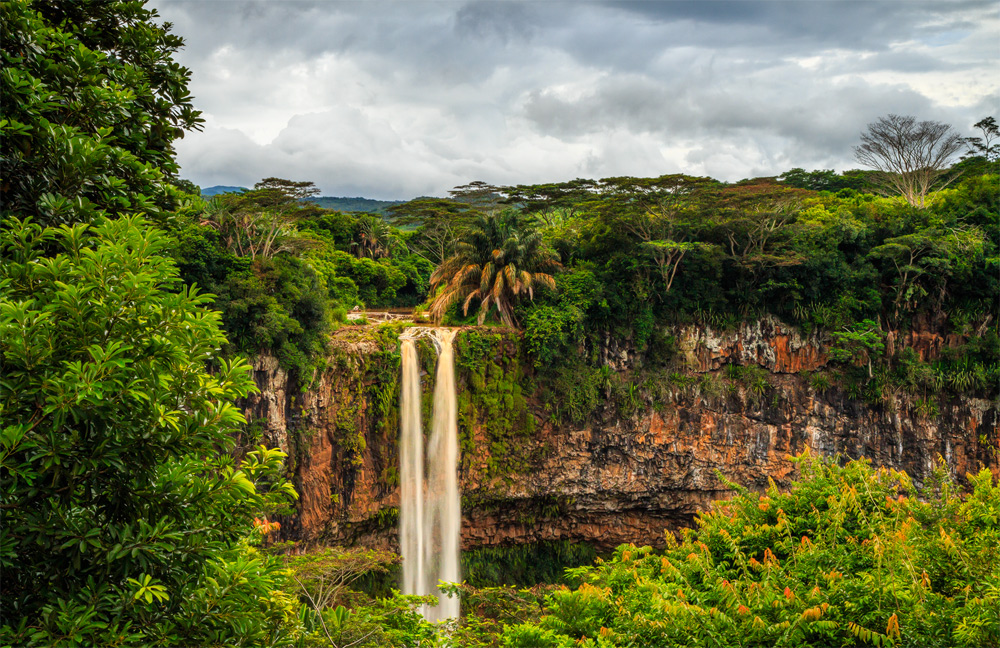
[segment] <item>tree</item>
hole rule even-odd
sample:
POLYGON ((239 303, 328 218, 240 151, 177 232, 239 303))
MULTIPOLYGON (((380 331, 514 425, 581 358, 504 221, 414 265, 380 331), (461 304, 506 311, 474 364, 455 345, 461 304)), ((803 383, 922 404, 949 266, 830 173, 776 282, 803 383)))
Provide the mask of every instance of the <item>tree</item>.
POLYGON ((482 181, 474 181, 469 184, 458 186, 448 192, 452 200, 469 205, 474 210, 493 214, 498 209, 502 198, 501 193, 502 189, 482 181))
POLYGON ((801 168, 794 168, 777 177, 778 181, 789 186, 816 191, 829 191, 834 192, 844 189, 851 189, 862 192, 868 188, 868 183, 865 177, 869 172, 858 170, 851 170, 838 174, 832 170, 816 170, 808 172, 801 168))
POLYGON ((4 100, 0 131, 0 203, 4 212, 33 217, 40 225, 91 221, 103 212, 114 215, 142 211, 160 220, 174 207, 178 190, 168 183, 177 172, 173 144, 187 129, 198 128, 202 120, 192 105, 187 87, 190 72, 171 58, 184 41, 153 21, 157 11, 144 8, 142 2, 49 1, 14 0, 0 4, 0 27, 3 37, 0 95, 4 100))
POLYGON ((285 577, 278 563, 257 553, 253 517, 289 504, 295 492, 282 478, 281 452, 258 447, 238 461, 229 453, 245 419, 232 402, 254 388, 246 361, 218 359, 225 341, 207 297, 181 283, 167 252, 175 243, 157 228, 184 219, 172 210, 191 199, 177 186, 173 142, 202 121, 189 102, 188 71, 171 58, 183 42, 138 1, 13 1, 0 4, 3 116, 0 120, 0 165, 3 223, 0 233, 0 443, 0 645, 272 645, 293 640, 299 626, 294 599, 280 591, 285 577), (141 210, 154 222, 132 215, 141 210))
POLYGON ((698 205, 699 199, 708 191, 715 188, 719 184, 709 178, 675 174, 651 178, 619 177, 600 179, 597 189, 598 196, 588 205, 608 224, 623 229, 643 243, 663 238, 680 239, 688 237, 691 224, 687 222, 698 205))
POLYGON ((504 187, 500 189, 507 197, 505 202, 520 209, 525 213, 534 215, 547 226, 556 225, 549 220, 551 214, 558 214, 562 217, 572 218, 584 203, 593 198, 599 184, 593 180, 579 178, 568 182, 534 185, 521 185, 510 187, 504 187))
POLYGON ((257 206, 241 195, 227 194, 214 197, 208 204, 202 215, 201 223, 218 231, 225 246, 236 255, 256 259, 269 259, 281 253, 301 250, 309 245, 309 240, 299 236, 296 224, 298 219, 295 213, 275 207, 268 208, 257 206))
POLYGON ((217 359, 225 339, 206 297, 177 281, 176 269, 164 253, 172 241, 138 217, 127 218, 48 229, 27 221, 7 219, 0 234, 0 354, 0 420, 4 421, 0 441, 0 563, 3 569, 0 600, 0 643, 47 645, 261 645, 295 628, 278 591, 283 579, 277 563, 258 555, 246 543, 254 534, 253 518, 288 504, 296 493, 281 477, 281 452, 259 448, 237 464, 229 452, 245 418, 232 402, 254 388, 246 361, 217 359))
POLYGON ((1000 136, 1000 128, 992 116, 981 120, 973 126, 982 132, 982 137, 968 137, 963 139, 969 148, 963 159, 970 157, 983 157, 989 162, 997 161, 1000 157, 1000 142, 994 143, 1000 136))
POLYGON ((903 310, 912 310, 928 296, 934 297, 939 306, 943 303, 948 279, 960 271, 966 270, 982 258, 986 240, 982 231, 977 227, 932 225, 907 234, 887 239, 868 253, 870 258, 885 261, 891 264, 894 280, 892 289, 894 310, 893 319, 897 321, 903 310), (930 295, 931 289, 936 286, 938 290, 938 295, 930 295))
POLYGON ((924 207, 926 195, 932 190, 942 188, 953 180, 954 176, 948 177, 951 159, 962 149, 965 140, 947 124, 933 121, 917 122, 914 117, 891 114, 869 125, 861 137, 861 145, 854 147, 855 158, 861 163, 878 171, 876 179, 884 192, 902 195, 909 204, 916 207, 924 207))
POLYGON ((437 265, 445 261, 454 251, 459 235, 471 218, 471 208, 466 204, 453 200, 438 198, 418 198, 408 202, 391 206, 387 210, 390 221, 403 228, 416 226, 416 230, 408 241, 410 250, 437 265))
POLYGON ((555 281, 550 273, 561 267, 552 252, 544 248, 539 234, 525 225, 519 211, 508 209, 495 214, 478 214, 459 243, 455 253, 435 270, 430 279, 432 291, 440 288, 430 307, 430 314, 440 322, 449 307, 459 299, 463 300, 463 311, 466 315, 473 300, 479 300, 479 324, 483 322, 492 307, 496 308, 503 323, 508 326, 516 326, 513 310, 514 303, 524 295, 533 300, 535 284, 555 288, 555 281))
POLYGON ((405 245, 395 236, 387 223, 378 215, 364 214, 358 217, 357 226, 357 235, 353 244, 357 257, 373 259, 386 258, 405 251, 405 245))
POLYGON ((831 359, 840 362, 853 362, 866 363, 869 378, 873 378, 873 362, 875 357, 885 349, 884 337, 877 323, 872 320, 865 320, 846 327, 841 331, 832 333, 833 342, 830 353, 831 359))
POLYGON ((727 239, 731 258, 738 264, 754 272, 761 268, 796 265, 802 262, 802 256, 789 246, 789 236, 796 221, 804 199, 810 195, 806 190, 783 186, 768 178, 743 182, 721 191, 721 225, 727 239))
POLYGON ((270 176, 255 184, 254 189, 240 193, 228 193, 215 196, 207 205, 201 214, 201 224, 217 230, 227 248, 235 254, 253 259, 270 259, 284 252, 300 252, 314 245, 314 241, 299 234, 298 224, 303 220, 321 211, 316 205, 304 203, 305 199, 320 192, 310 181, 292 181, 270 176))
MULTIPOLYGON (((348 549, 329 548, 299 556, 285 556, 284 563, 289 568, 290 578, 296 584, 298 595, 307 602, 312 623, 323 635, 331 645, 337 646, 350 615, 342 603, 350 603, 345 599, 350 586, 363 576, 388 572, 388 566, 399 562, 399 557, 391 552, 360 548, 348 549)), ((376 633, 377 627, 362 634, 357 643, 364 641, 376 633)))
POLYGON ((320 190, 310 181, 295 181, 274 177, 268 177, 255 184, 251 193, 257 193, 254 197, 255 202, 264 206, 272 206, 285 207, 299 203, 319 194, 320 190))
POLYGON ((597 184, 599 196, 589 201, 589 205, 609 227, 623 230, 639 241, 641 250, 649 255, 664 283, 665 292, 669 292, 683 260, 691 251, 713 248, 710 244, 690 240, 695 234, 701 201, 709 190, 714 189, 718 183, 708 178, 676 174, 650 178, 619 177, 602 179, 597 184))

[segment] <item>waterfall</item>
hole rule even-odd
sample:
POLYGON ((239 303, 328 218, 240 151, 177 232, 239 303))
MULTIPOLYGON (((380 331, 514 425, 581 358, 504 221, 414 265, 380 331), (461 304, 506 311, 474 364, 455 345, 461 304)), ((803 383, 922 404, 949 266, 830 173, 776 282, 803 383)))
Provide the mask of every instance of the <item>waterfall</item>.
POLYGON ((402 569, 403 574, 402 589, 404 593, 422 595, 427 594, 423 563, 423 439, 421 427, 420 382, 418 361, 414 339, 403 339, 401 345, 402 367, 400 445, 400 545, 403 558, 402 569))
POLYGON ((460 536, 461 514, 457 475, 458 464, 457 412, 453 350, 454 330, 434 329, 432 338, 439 353, 433 405, 432 429, 427 444, 425 472, 421 420, 419 373, 414 337, 426 333, 426 329, 411 330, 401 336, 402 366, 400 468, 401 488, 400 511, 400 543, 403 562, 403 594, 438 594, 440 604, 423 609, 424 618, 433 621, 459 617, 459 600, 442 594, 437 588, 438 581, 460 582, 460 536))

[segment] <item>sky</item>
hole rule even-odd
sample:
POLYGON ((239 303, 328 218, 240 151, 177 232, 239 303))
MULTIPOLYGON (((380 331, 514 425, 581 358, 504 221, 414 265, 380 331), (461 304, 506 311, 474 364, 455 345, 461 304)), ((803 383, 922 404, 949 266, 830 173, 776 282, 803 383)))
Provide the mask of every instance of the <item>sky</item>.
POLYGON ((778 174, 792 168, 844 170, 857 167, 852 151, 866 125, 890 113, 949 123, 964 135, 975 135, 972 124, 989 115, 1000 117, 1000 4, 994 0, 863 0, 536 2, 456 2, 155 0, 150 3, 187 43, 175 59, 192 70, 191 90, 206 122, 202 132, 189 132, 177 147, 182 176, 200 185, 250 185, 267 176, 314 182, 323 195, 397 199, 446 194, 451 188, 477 180, 499 185, 530 184, 615 176, 704 175, 727 181, 778 174))

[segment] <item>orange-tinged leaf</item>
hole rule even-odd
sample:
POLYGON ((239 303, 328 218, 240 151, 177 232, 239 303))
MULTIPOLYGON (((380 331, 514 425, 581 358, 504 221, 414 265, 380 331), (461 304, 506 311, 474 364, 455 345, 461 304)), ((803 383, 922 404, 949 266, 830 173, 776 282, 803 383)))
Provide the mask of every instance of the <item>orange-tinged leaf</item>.
POLYGON ((886 635, 891 638, 900 638, 901 634, 897 615, 894 613, 889 618, 886 631, 886 635))

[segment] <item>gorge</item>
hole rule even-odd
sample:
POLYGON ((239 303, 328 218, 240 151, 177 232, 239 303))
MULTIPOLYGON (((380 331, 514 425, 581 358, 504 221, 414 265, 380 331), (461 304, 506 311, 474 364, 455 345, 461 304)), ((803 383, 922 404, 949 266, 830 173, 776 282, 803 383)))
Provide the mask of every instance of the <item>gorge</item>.
MULTIPOLYGON (((595 374, 601 403, 582 422, 560 417, 545 401, 546 386, 525 352, 522 337, 507 328, 459 329, 455 342, 463 550, 552 541, 586 542, 606 551, 621 543, 663 545, 665 532, 690 525, 694 514, 732 493, 733 483, 760 491, 772 479, 783 488, 795 474, 790 457, 806 450, 825 456, 866 457, 875 465, 905 469, 918 484, 930 476, 940 455, 959 481, 982 465, 998 470, 998 409, 995 401, 975 394, 940 394, 932 411, 923 400, 900 391, 875 404, 853 396, 829 372, 828 342, 817 332, 808 335, 770 316, 726 331, 698 324, 668 330, 675 341, 663 366, 647 368, 628 341, 608 339, 591 351, 609 368, 595 374)), ((331 338, 327 368, 304 391, 267 355, 256 359, 254 377, 261 391, 245 403, 247 413, 266 440, 288 451, 292 474, 301 497, 297 514, 283 523, 282 534, 309 544, 362 544, 396 549, 401 480, 397 402, 400 386, 399 326, 343 328, 331 338)), ((939 333, 931 321, 891 334, 893 344, 930 360, 961 339, 939 333)), ((423 425, 429 424, 435 353, 427 339, 412 341, 420 356, 423 425)))

